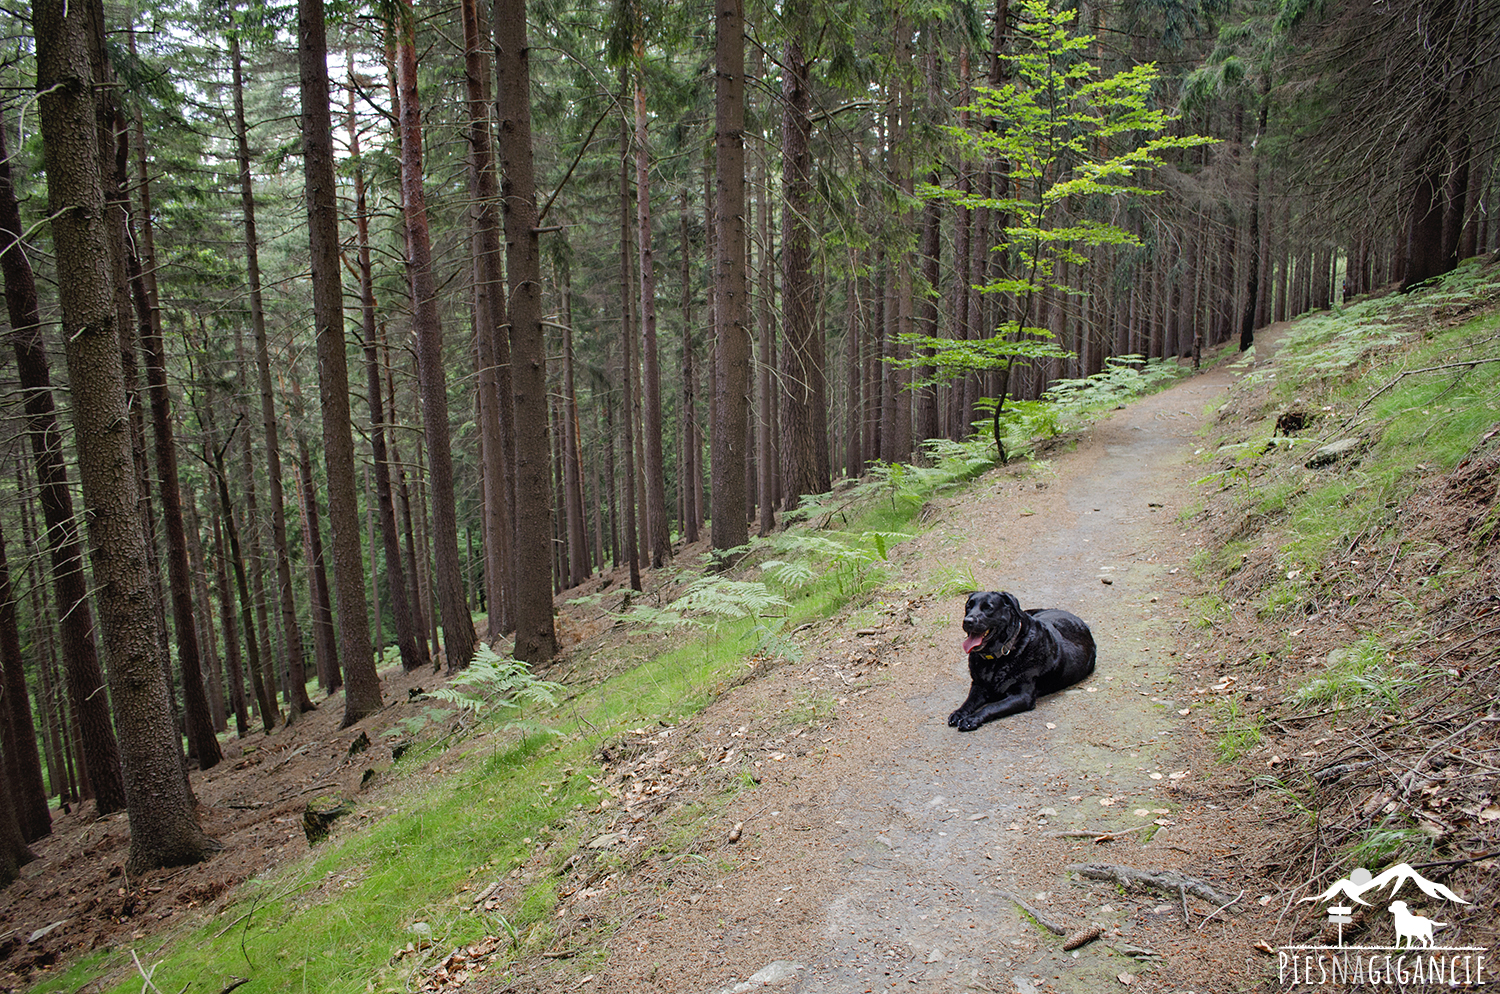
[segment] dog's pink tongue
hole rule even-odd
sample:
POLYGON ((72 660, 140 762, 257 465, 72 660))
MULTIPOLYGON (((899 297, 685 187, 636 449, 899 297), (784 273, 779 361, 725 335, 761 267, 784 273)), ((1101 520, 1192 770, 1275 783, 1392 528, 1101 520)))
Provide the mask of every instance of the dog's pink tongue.
POLYGON ((975 635, 970 635, 965 638, 963 642, 963 651, 967 653, 971 652, 983 644, 987 633, 982 633, 975 635))

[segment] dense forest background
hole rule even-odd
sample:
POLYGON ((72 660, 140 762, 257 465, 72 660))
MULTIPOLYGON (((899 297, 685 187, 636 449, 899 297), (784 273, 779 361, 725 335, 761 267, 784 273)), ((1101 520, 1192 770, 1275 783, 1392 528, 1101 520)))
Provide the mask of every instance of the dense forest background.
POLYGON ((1381 288, 1414 286, 1500 244, 1493 203, 1500 118, 1500 5, 1488 0, 1261 0, 945 3, 539 2, 244 5, 218 0, 152 7, 37 0, 32 11, 6 8, 0 132, 0 248, 9 318, 0 460, 0 646, 5 676, 0 881, 49 829, 49 800, 131 810, 133 870, 198 860, 216 845, 197 829, 182 756, 205 769, 219 761, 218 735, 270 733, 343 686, 348 726, 381 705, 377 664, 467 666, 482 641, 534 663, 556 653, 552 596, 623 567, 630 585, 698 541, 723 558, 844 477, 922 457, 924 441, 1001 430, 1058 381, 1152 360, 1186 361, 1227 340, 1250 348, 1256 328, 1381 288))

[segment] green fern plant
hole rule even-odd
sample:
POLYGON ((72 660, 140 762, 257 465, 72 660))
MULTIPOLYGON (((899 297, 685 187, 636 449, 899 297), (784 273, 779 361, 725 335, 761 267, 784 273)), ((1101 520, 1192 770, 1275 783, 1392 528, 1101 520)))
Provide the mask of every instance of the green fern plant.
POLYGON ((529 734, 560 734, 537 722, 516 717, 528 705, 550 708, 556 706, 558 696, 567 690, 563 685, 535 677, 524 662, 499 655, 494 649, 481 643, 469 665, 451 678, 447 686, 436 689, 422 696, 455 707, 460 715, 476 721, 494 717, 502 718, 501 727, 529 734))
POLYGON ((688 584, 683 594, 670 604, 668 610, 676 612, 685 619, 707 616, 723 619, 750 617, 758 619, 790 610, 790 603, 782 596, 774 593, 763 583, 755 581, 738 581, 719 576, 704 576, 688 584))
POLYGON ((811 586, 825 576, 833 576, 841 595, 864 585, 870 578, 872 570, 888 559, 890 546, 911 536, 904 533, 883 531, 868 531, 860 533, 857 541, 846 541, 802 531, 791 531, 778 534, 768 541, 774 555, 779 556, 762 564, 762 569, 787 588, 799 590, 811 586))

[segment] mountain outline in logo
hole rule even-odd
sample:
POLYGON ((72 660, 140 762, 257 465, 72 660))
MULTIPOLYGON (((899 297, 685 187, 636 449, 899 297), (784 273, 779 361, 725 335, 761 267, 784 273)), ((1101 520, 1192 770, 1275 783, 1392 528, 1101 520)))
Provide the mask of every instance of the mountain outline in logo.
POLYGON ((1299 903, 1331 900, 1340 895, 1366 907, 1373 906, 1361 896, 1392 884, 1389 896, 1394 896, 1406 882, 1411 881, 1427 896, 1466 905, 1470 903, 1464 900, 1443 884, 1428 880, 1408 864, 1403 862, 1387 869, 1378 875, 1372 875, 1367 869, 1359 868, 1351 872, 1347 878, 1341 878, 1320 894, 1301 898, 1299 903))

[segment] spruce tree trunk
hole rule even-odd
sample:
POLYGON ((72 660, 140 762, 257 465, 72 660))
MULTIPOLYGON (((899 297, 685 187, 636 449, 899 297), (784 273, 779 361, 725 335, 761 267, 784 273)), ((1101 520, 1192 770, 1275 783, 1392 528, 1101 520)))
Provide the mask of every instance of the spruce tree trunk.
POLYGON ((579 415, 574 376, 573 324, 569 270, 565 258, 559 262, 561 291, 564 297, 563 316, 563 394, 561 400, 563 407, 563 447, 564 469, 563 492, 565 496, 567 544, 570 567, 567 586, 578 587, 590 574, 590 554, 587 537, 579 415))
POLYGON ((755 363, 758 412, 754 426, 756 436, 752 450, 757 454, 755 480, 747 480, 747 489, 752 485, 759 507, 759 536, 766 536, 775 529, 774 514, 777 504, 775 463, 780 445, 773 433, 776 392, 772 374, 776 364, 775 332, 773 315, 776 301, 776 285, 773 260, 776 254, 771 231, 771 192, 769 188, 767 164, 767 142, 761 140, 755 159, 755 194, 758 202, 755 214, 758 225, 759 247, 757 272, 759 286, 756 313, 759 361, 755 363))
MULTIPOLYGON (((616 448, 617 431, 615 427, 614 404, 614 392, 606 374, 602 409, 603 431, 605 442, 605 456, 604 477, 606 481, 606 502, 609 518, 609 540, 611 567, 618 567, 623 561, 619 523, 620 517, 617 483, 619 476, 617 471, 616 448)), ((612 359, 607 338, 603 350, 603 367, 607 370, 612 369, 612 359)))
POLYGON ((743 0, 716 0, 715 85, 716 149, 715 260, 716 414, 712 440, 712 549, 721 553, 748 543, 745 477, 751 348, 745 266, 744 127, 745 100, 743 0))
POLYGON ((621 134, 620 189, 620 253, 621 321, 622 443, 624 457, 623 468, 624 486, 620 511, 624 527, 624 554, 629 566, 629 582, 632 590, 642 591, 638 534, 634 406, 634 314, 632 306, 632 278, 630 252, 630 198, 628 156, 628 135, 622 123, 621 134))
POLYGON ((882 361, 886 346, 886 323, 885 319, 886 285, 884 279, 883 250, 877 247, 871 275, 866 281, 866 291, 869 302, 868 326, 866 330, 865 367, 865 389, 866 423, 864 457, 866 463, 883 458, 882 436, 885 425, 884 373, 888 370, 882 361))
MULTIPOLYGON (((921 262, 922 292, 916 307, 916 333, 935 338, 938 333, 938 299, 940 279, 940 258, 941 208, 938 199, 929 199, 922 208, 919 242, 919 254, 921 262)), ((925 47, 926 117, 933 121, 942 121, 940 80, 939 44, 934 35, 934 27, 929 24, 923 31, 925 47)), ((936 386, 929 384, 915 388, 915 431, 918 441, 940 437, 940 429, 936 386)), ((917 379, 930 378, 934 372, 933 366, 925 365, 916 369, 917 379)), ((935 168, 926 179, 935 186, 942 180, 935 168)))
POLYGON ((67 690, 81 743, 85 782, 91 787, 100 816, 126 807, 119 754, 95 638, 94 619, 66 467, 63 460, 64 442, 57 418, 40 318, 35 278, 25 253, 16 249, 23 229, 11 176, 4 124, 0 120, 0 272, 4 275, 7 307, 30 444, 38 482, 38 492, 51 558, 53 583, 59 605, 59 629, 67 690))
POLYGON ((684 495, 682 517, 686 544, 695 544, 699 539, 699 521, 698 510, 701 500, 700 489, 697 484, 700 476, 699 461, 701 450, 698 428, 696 375, 694 365, 691 263, 691 243, 689 235, 689 219, 688 196, 684 193, 680 223, 681 245, 681 366, 682 370, 680 424, 683 452, 678 474, 679 491, 684 495))
POLYGON ((650 157, 644 66, 644 41, 637 37, 634 97, 635 120, 636 192, 642 376, 644 498, 648 524, 650 565, 660 569, 672 555, 666 503, 660 376, 657 334, 656 293, 651 206, 650 157))
POLYGON ((35 860, 37 856, 27 847, 16 818, 10 778, 6 763, 0 761, 0 889, 17 879, 19 867, 35 860))
POLYGON ((16 823, 25 842, 32 842, 51 834, 51 821, 36 732, 26 680, 16 605, 3 539, 0 535, 0 668, 3 672, 3 699, 0 703, 0 722, 3 726, 4 762, 16 823))
POLYGON ((230 583, 228 565, 232 556, 223 522, 227 512, 220 501, 218 513, 213 515, 216 554, 214 558, 217 587, 220 604, 220 619, 225 641, 227 661, 230 705, 235 715, 237 736, 242 739, 250 733, 250 721, 244 675, 244 666, 236 623, 234 598, 230 583))
MULTIPOLYGON (((858 479, 862 466, 862 444, 863 410, 861 404, 861 389, 862 375, 860 341, 861 309, 858 297, 858 277, 851 275, 845 279, 846 317, 846 394, 844 407, 847 427, 845 438, 845 471, 849 480, 858 479)), ((858 257, 856 253, 853 271, 858 272, 858 257)))
POLYGON ((233 569, 239 598, 240 623, 246 648, 246 664, 259 718, 266 734, 271 734, 280 718, 273 692, 267 685, 264 675, 261 641, 256 636, 251 589, 240 540, 239 530, 229 491, 222 447, 215 445, 212 454, 212 458, 225 534, 229 547, 229 559, 233 569))
POLYGON ((197 607, 196 611, 200 626, 200 640, 207 664, 206 687, 214 727, 218 733, 227 730, 227 713, 225 705, 225 690, 222 660, 219 654, 213 622, 213 609, 207 581, 208 569, 201 538, 201 521, 195 500, 190 498, 185 504, 186 531, 189 555, 195 589, 197 607))
POLYGON ((199 862, 220 847, 199 826, 185 776, 164 673, 164 634, 152 595, 144 535, 141 528, 117 322, 95 121, 94 93, 111 84, 104 52, 103 6, 87 0, 40 0, 33 7, 37 50, 37 84, 62 318, 75 423, 75 439, 92 550, 93 574, 110 660, 111 688, 120 740, 131 838, 124 870, 134 876, 158 867, 199 862))
POLYGON ((368 625, 350 410, 339 253, 340 249, 327 68, 326 30, 322 0, 298 0, 298 52, 304 168, 322 416, 323 440, 332 531, 335 594, 338 604, 339 652, 346 674, 345 714, 341 726, 346 728, 379 709, 382 701, 368 625))
MULTIPOLYGON (((406 471, 393 438, 389 443, 391 463, 398 469, 395 481, 397 495, 400 503, 399 510, 405 542, 405 562, 410 578, 412 621, 419 654, 423 659, 430 659, 431 652, 437 652, 437 645, 428 643, 428 626, 418 560, 418 549, 412 515, 412 499, 406 479, 406 471)), ((393 414, 395 406, 394 388, 387 390, 387 399, 393 414)))
POLYGON ((300 501, 310 605, 315 641, 315 652, 321 668, 330 673, 338 669, 337 635, 334 623, 330 587, 322 538, 317 486, 314 480, 310 450, 305 437, 299 433, 297 438, 299 462, 300 501))
POLYGON ((506 334, 506 306, 499 228, 498 189, 490 124, 491 34, 488 12, 478 0, 461 0, 465 42, 465 81, 468 104, 471 190, 474 200, 472 219, 476 306, 476 343, 481 440, 482 444, 484 505, 482 516, 488 642, 502 637, 510 594, 511 518, 506 484, 511 458, 504 431, 512 416, 508 404, 508 391, 501 392, 498 360, 506 334))
POLYGON ((391 26, 397 33, 397 59, 402 167, 401 171, 415 343, 427 446, 436 593, 442 619, 444 652, 450 673, 467 667, 474 654, 477 639, 466 601, 462 563, 458 552, 457 519, 441 321, 439 314, 427 216, 421 126, 421 105, 418 88, 413 13, 409 0, 401 0, 399 24, 391 26))
MULTIPOLYGON (((167 382, 165 350, 161 335, 159 311, 155 306, 133 251, 129 259, 140 341, 145 355, 161 507, 168 548, 168 572, 173 614, 173 627, 183 685, 186 727, 191 756, 197 758, 201 769, 210 769, 222 759, 205 693, 193 601, 193 587, 189 566, 169 390, 167 382)), ((143 196, 143 210, 150 210, 149 201, 143 196)))
MULTIPOLYGON (((60 690, 53 632, 54 621, 46 586, 42 581, 42 565, 34 556, 25 570, 25 585, 30 588, 31 599, 33 651, 39 683, 38 698, 46 755, 50 792, 65 802, 76 799, 74 774, 67 739, 63 733, 65 708, 60 690)), ((31 506, 28 502, 22 508, 23 541, 27 549, 38 549, 37 530, 31 506)), ((25 471, 27 465, 19 459, 15 463, 17 492, 25 492, 33 486, 25 471)))
MULTIPOLYGON (((827 464, 818 459, 817 441, 820 429, 826 434, 826 410, 821 402, 826 392, 826 371, 820 361, 814 313, 810 213, 812 207, 811 106, 810 65, 798 37, 791 38, 784 47, 782 81, 782 183, 785 200, 782 225, 782 254, 784 329, 781 353, 780 458, 785 510, 793 510, 804 496, 826 492, 831 486, 827 464)), ((788 10, 789 24, 800 25, 807 15, 801 3, 788 10)))
MULTIPOLYGON (((259 677, 268 689, 270 706, 279 722, 280 717, 277 703, 278 681, 286 671, 278 668, 279 646, 274 642, 264 575, 257 482, 251 432, 235 432, 231 441, 238 441, 243 489, 244 512, 241 518, 248 525, 242 533, 246 572, 253 600, 253 608, 260 649, 257 666, 259 677)), ((237 394, 235 400, 237 422, 246 422, 249 417, 243 394, 237 394)), ((236 347, 242 382, 248 382, 248 370, 244 362, 242 343, 237 340, 236 347)))
POLYGON ((546 354, 541 322, 541 292, 536 195, 532 150, 530 79, 525 0, 495 0, 493 18, 496 42, 497 98, 501 111, 499 148, 503 179, 502 194, 507 252, 513 405, 516 425, 526 424, 529 430, 517 433, 515 455, 516 503, 516 658, 532 663, 550 660, 559 649, 554 626, 550 564, 551 496, 547 471, 548 440, 546 429, 546 354))
POLYGON ((276 572, 277 596, 293 695, 288 703, 294 714, 310 710, 313 706, 305 692, 305 663, 300 625, 296 612, 286 519, 282 465, 260 274, 254 195, 243 96, 242 61, 237 34, 230 33, 230 45, 236 144, 245 241, 251 324, 254 337, 262 434, 264 439, 276 572))
MULTIPOLYGON (((389 455, 386 442, 387 422, 380 369, 379 348, 365 184, 354 112, 354 94, 350 92, 349 147, 355 170, 357 260, 360 277, 363 347, 365 358, 366 394, 370 412, 370 441, 375 484, 375 493, 392 614, 403 670, 409 672, 427 663, 425 652, 420 647, 412 611, 411 592, 401 556, 392 490, 389 455)), ((491 618, 498 618, 492 601, 491 618)))

